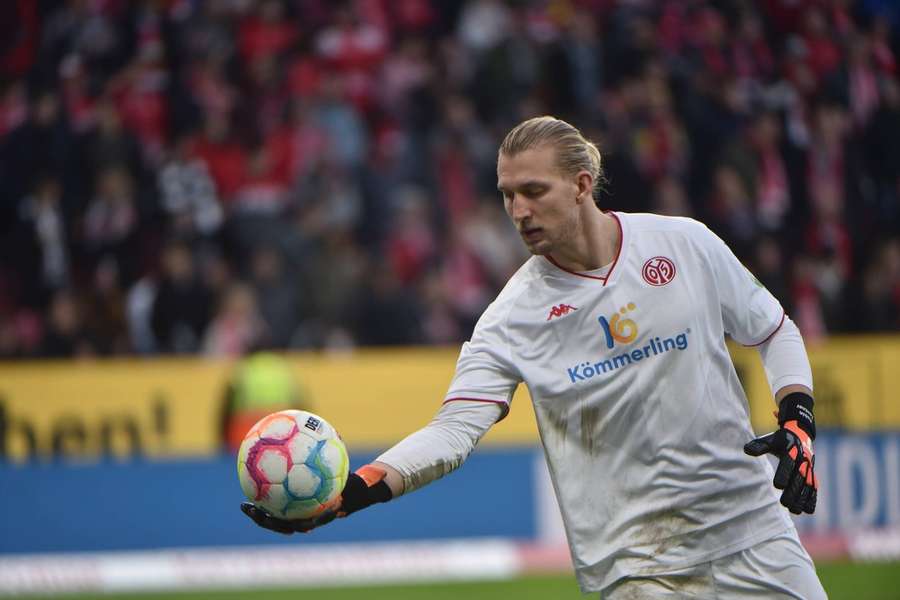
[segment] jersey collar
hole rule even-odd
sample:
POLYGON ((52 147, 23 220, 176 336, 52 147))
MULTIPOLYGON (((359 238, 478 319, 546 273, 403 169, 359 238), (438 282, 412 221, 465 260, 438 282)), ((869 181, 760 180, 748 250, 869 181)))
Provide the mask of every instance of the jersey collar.
POLYGON ((620 237, 619 244, 614 258, 606 275, 600 276, 577 272, 569 270, 561 266, 549 255, 545 256, 545 264, 549 263, 557 272, 561 271, 569 275, 586 280, 592 280, 600 282, 604 286, 613 282, 618 272, 617 267, 627 243, 627 234, 628 230, 626 222, 622 215, 612 211, 603 211, 607 214, 614 218, 619 229, 620 237))

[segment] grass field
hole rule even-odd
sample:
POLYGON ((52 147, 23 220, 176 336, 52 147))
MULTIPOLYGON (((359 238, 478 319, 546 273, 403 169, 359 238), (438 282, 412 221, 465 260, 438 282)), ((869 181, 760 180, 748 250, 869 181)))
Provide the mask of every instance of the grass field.
MULTIPOLYGON (((423 600, 497 600, 504 599, 527 600, 574 600, 584 598, 580 593, 572 575, 529 577, 508 581, 385 586, 372 588, 342 588, 275 590, 226 591, 188 593, 107 595, 99 596, 104 600, 284 600, 313 597, 317 600, 423 600)), ((881 563, 859 564, 835 563, 818 565, 819 575, 831 600, 900 600, 900 563, 881 563)), ((99 597, 95 595, 66 595, 65 600, 85 600, 99 597)))

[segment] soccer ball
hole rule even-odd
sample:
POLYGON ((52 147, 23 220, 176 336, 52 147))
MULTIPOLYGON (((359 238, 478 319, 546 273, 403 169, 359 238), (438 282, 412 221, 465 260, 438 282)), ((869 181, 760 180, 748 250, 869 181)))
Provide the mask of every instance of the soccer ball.
POLYGON ((282 519, 299 519, 313 517, 321 512, 340 495, 348 477, 349 463, 346 448, 334 428, 322 418, 309 412, 297 410, 283 410, 266 416, 255 424, 246 435, 239 449, 237 464, 240 485, 247 498, 256 505, 282 519))

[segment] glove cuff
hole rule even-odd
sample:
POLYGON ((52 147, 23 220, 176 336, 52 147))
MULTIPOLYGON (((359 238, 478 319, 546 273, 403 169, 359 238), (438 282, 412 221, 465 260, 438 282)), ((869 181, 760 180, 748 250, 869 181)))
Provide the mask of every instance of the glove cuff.
POLYGON ((390 488, 384 480, 386 474, 384 470, 372 465, 366 465, 349 475, 342 496, 342 502, 339 512, 342 517, 377 503, 387 502, 392 499, 393 494, 390 488))
POLYGON ((792 421, 796 421, 798 427, 804 431, 814 440, 816 436, 816 429, 813 411, 814 399, 810 396, 801 392, 794 392, 785 396, 779 403, 778 422, 779 426, 783 427, 786 422, 792 421))

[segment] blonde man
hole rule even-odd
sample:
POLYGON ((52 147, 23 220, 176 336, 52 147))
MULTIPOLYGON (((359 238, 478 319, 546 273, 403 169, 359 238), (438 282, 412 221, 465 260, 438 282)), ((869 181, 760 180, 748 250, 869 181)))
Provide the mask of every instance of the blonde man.
POLYGON ((572 125, 548 116, 527 120, 511 130, 498 150, 497 180, 507 213, 532 254, 481 317, 470 340, 462 346, 456 372, 440 410, 429 425, 406 438, 359 471, 348 482, 340 507, 316 520, 281 521, 245 503, 244 511, 260 525, 280 532, 305 531, 372 504, 408 493, 456 469, 494 422, 503 419, 517 384, 528 385, 578 580, 584 592, 601 592, 603 598, 823 598, 826 596, 786 510, 780 506, 771 481, 782 491, 780 502, 791 511, 813 513, 817 483, 813 474, 812 440, 815 438, 811 372, 801 336, 778 302, 739 262, 725 244, 702 224, 690 219, 603 211, 594 202, 603 162, 597 148, 572 125), (754 440, 747 413, 747 403, 725 344, 726 333, 739 343, 758 347, 779 411, 779 430, 754 440), (774 453, 781 460, 774 476, 769 462, 751 457, 774 453))

